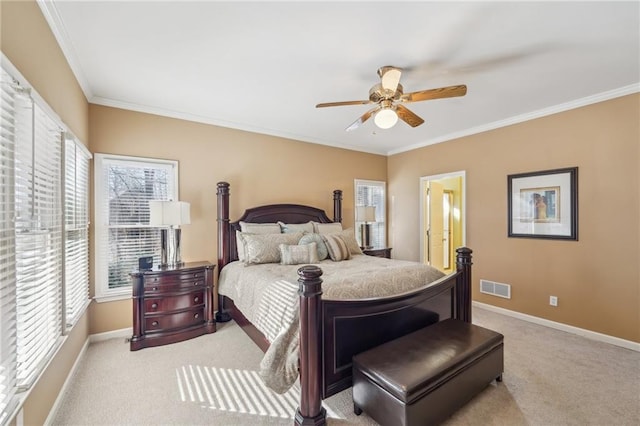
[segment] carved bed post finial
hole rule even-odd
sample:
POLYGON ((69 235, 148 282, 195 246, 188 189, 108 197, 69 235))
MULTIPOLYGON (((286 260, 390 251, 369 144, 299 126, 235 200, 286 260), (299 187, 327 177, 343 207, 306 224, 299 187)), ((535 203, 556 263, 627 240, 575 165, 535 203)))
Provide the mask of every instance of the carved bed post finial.
POLYGON ((229 224, 229 188, 230 184, 227 182, 217 182, 217 213, 218 235, 218 273, 229 261, 229 243, 228 241, 230 233, 229 224))
POLYGON ((322 406, 322 369, 320 356, 322 347, 321 322, 321 317, 322 271, 318 266, 307 265, 298 269, 300 324, 299 363, 301 394, 300 405, 296 411, 295 420, 295 425, 310 425, 317 426, 326 424, 326 411, 322 406))
POLYGON ((342 222, 342 190, 334 190, 333 192, 334 210, 334 222, 342 222))
POLYGON ((461 247, 456 249, 457 255, 456 259, 457 271, 461 272, 457 279, 456 287, 457 313, 457 318, 469 323, 472 323, 471 308, 471 304, 472 300, 471 293, 472 284, 471 280, 472 250, 466 247, 461 247))

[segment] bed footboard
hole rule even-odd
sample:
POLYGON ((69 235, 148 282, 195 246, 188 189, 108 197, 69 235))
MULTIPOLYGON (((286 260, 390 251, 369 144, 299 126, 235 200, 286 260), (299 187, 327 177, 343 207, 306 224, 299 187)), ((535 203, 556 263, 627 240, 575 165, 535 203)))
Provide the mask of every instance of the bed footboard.
POLYGON ((326 423, 326 413, 321 400, 351 386, 351 360, 353 355, 447 318, 455 318, 471 323, 471 249, 460 247, 457 251, 457 271, 421 289, 397 296, 375 299, 342 301, 338 300, 322 300, 321 278, 322 270, 316 266, 306 266, 299 269, 300 323, 300 375, 301 395, 300 406, 296 412, 295 425, 322 425, 326 423))

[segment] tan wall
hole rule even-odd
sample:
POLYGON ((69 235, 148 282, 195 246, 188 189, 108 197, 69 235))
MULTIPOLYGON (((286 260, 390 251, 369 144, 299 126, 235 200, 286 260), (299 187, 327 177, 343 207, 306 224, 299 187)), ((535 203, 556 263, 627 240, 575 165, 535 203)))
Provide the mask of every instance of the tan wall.
POLYGON ((418 182, 420 177, 462 170, 466 170, 466 190, 467 245, 474 250, 474 300, 516 311, 633 341, 640 342, 640 288, 639 261, 640 222, 639 193, 640 95, 635 94, 523 123, 391 156, 388 161, 391 237, 395 257, 413 260, 419 259, 419 237, 415 231, 419 223, 419 205, 418 182), (579 241, 539 240, 507 237, 507 175, 511 174, 573 166, 579 166, 579 241), (512 300, 501 299, 478 293, 480 278, 512 284, 512 300), (549 307, 549 295, 559 296, 559 307, 549 307))
MULTIPOLYGON (((3 0, 0 4, 0 45, 3 53, 61 118, 74 134, 86 143, 88 138, 88 104, 40 10, 35 1, 8 2, 3 0)), ((24 425, 38 425, 44 423, 57 396, 88 336, 88 314, 85 314, 74 328, 57 354, 32 389, 23 407, 24 425)))
MULTIPOLYGON (((217 258, 216 183, 224 180, 231 184, 230 212, 231 218, 238 218, 246 208, 262 204, 287 202, 313 205, 322 208, 331 216, 333 212, 332 193, 334 189, 343 189, 343 222, 346 227, 353 227, 354 179, 386 180, 387 157, 324 146, 152 115, 95 105, 90 105, 90 148, 92 152, 179 160, 180 199, 191 203, 191 224, 183 227, 182 241, 183 245, 182 258, 186 261, 208 260, 215 262, 217 258)), ((91 333, 131 327, 131 301, 101 303, 92 307, 91 333)))
POLYGON ((2 51, 76 136, 87 145, 88 138, 88 104, 80 86, 70 68, 36 1, 25 0, 21 1, 0 1, 1 14, 0 41, 2 51))

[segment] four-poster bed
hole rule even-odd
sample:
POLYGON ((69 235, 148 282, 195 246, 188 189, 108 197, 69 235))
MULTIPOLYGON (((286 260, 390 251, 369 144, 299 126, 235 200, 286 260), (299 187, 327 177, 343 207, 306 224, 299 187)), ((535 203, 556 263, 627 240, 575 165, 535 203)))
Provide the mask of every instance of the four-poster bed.
MULTIPOLYGON (((298 282, 299 311, 296 316, 299 320, 298 366, 301 391, 300 405, 295 416, 295 424, 324 425, 326 413, 322 406, 322 400, 351 386, 352 356, 363 351, 447 318, 455 318, 471 322, 471 249, 461 247, 457 252, 457 271, 431 282, 425 282, 415 289, 388 296, 362 299, 335 300, 322 297, 323 270, 317 265, 298 265, 296 277, 289 278, 298 282)), ((221 181, 217 186, 218 270, 222 272, 226 266, 238 259, 238 246, 236 233, 240 231, 240 222, 261 224, 282 222, 290 224, 304 224, 310 222, 325 224, 342 221, 342 192, 337 190, 333 192, 334 218, 330 219, 322 209, 296 204, 275 204, 250 208, 236 221, 231 221, 229 215, 229 184, 221 181)), ((223 321, 228 313, 264 352, 271 346, 270 340, 247 319, 248 313, 239 310, 233 300, 221 295, 218 318, 223 321)), ((382 262, 395 262, 387 259, 377 259, 382 262)))

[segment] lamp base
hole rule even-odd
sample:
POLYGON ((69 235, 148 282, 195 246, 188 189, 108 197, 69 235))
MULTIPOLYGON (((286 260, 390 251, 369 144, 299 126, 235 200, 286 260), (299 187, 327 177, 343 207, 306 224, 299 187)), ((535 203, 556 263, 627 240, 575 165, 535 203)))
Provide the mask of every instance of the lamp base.
POLYGON ((161 254, 160 267, 164 268, 181 266, 183 263, 180 255, 181 239, 181 228, 166 228, 161 230, 161 254))
POLYGON ((366 249, 372 249, 373 247, 370 242, 370 237, 371 229, 370 224, 366 223, 362 223, 361 226, 361 240, 363 247, 361 248, 366 249))

